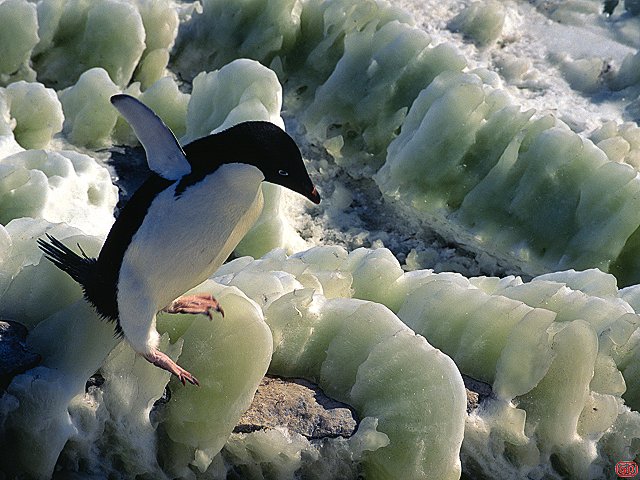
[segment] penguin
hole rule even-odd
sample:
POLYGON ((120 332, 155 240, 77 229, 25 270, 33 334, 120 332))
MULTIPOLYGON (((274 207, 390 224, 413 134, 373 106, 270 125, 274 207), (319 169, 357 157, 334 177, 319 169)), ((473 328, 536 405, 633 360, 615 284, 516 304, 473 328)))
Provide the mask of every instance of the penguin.
POLYGON ((124 94, 111 96, 111 102, 131 126, 144 148, 151 174, 122 209, 111 229, 97 258, 89 258, 78 244, 80 255, 74 252, 53 236, 38 239, 38 245, 46 257, 81 285, 85 298, 103 319, 115 322, 115 333, 126 340, 136 352, 153 364, 177 376, 181 383, 199 385, 198 379, 159 350, 159 335, 156 329, 157 312, 205 314, 212 318, 213 312, 225 313, 216 299, 206 295, 179 297, 210 277, 228 257, 259 216, 263 208, 262 181, 280 185, 300 194, 316 204, 320 203, 320 195, 310 179, 299 150, 293 139, 279 127, 269 122, 251 121, 238 124, 220 132, 196 140, 182 148, 173 133, 153 111, 135 98, 124 94))

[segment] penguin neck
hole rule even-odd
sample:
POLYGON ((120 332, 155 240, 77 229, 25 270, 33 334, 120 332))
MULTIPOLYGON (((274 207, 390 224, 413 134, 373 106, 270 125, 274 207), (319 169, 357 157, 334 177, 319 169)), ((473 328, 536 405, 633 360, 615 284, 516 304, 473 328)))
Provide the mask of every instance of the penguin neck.
POLYGON ((251 164, 238 162, 221 163, 216 172, 216 182, 223 182, 231 187, 241 190, 248 189, 254 192, 265 179, 263 172, 258 167, 251 164))
POLYGON ((238 170, 238 176, 241 182, 244 173, 239 172, 248 172, 247 168, 240 168, 236 167, 242 165, 246 167, 250 167, 261 175, 261 182, 264 178, 264 176, 258 167, 248 163, 244 163, 229 161, 223 157, 218 156, 217 158, 212 158, 210 162, 206 163, 202 162, 192 163, 192 171, 188 174, 181 177, 176 186, 175 193, 176 197, 182 196, 186 190, 195 186, 202 182, 208 176, 216 172, 221 168, 225 168, 229 166, 236 166, 228 173, 232 176, 236 175, 233 170, 238 170))

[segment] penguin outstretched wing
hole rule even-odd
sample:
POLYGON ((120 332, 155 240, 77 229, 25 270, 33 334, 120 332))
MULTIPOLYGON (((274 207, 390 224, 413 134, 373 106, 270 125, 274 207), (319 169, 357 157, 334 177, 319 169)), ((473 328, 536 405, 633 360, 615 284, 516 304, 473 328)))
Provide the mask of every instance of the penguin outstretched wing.
POLYGON ((176 180, 191 172, 191 167, 183 151, 173 133, 153 111, 134 97, 123 94, 118 94, 111 97, 111 102, 132 127, 138 139, 145 149, 148 164, 149 168, 165 179, 176 180))

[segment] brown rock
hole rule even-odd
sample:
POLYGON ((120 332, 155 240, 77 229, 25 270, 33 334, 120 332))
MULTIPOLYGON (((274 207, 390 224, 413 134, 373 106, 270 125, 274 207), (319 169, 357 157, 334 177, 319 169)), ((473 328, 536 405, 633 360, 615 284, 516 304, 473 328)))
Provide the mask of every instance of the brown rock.
POLYGON ((462 376, 466 388, 467 398, 467 413, 470 413, 474 410, 487 398, 492 395, 492 390, 489 384, 476 380, 463 374, 462 376))
MULTIPOLYGON (((357 415, 351 407, 328 397, 315 385, 303 379, 289 379, 266 375, 259 386, 251 406, 244 414, 235 428, 233 433, 249 433, 254 431, 277 427, 282 427, 311 439, 342 437, 349 437, 355 432, 358 422, 357 415)), ((467 391, 467 412, 470 413, 492 393, 490 385, 467 376, 462 375, 467 391)))
POLYGON ((350 437, 355 431, 357 427, 357 421, 355 413, 349 406, 331 399, 325 395, 318 387, 307 381, 300 379, 287 379, 270 376, 266 376, 259 386, 251 406, 242 417, 234 430, 235 433, 246 433, 279 426, 284 427, 293 432, 299 433, 309 439, 314 439, 338 437, 350 437))

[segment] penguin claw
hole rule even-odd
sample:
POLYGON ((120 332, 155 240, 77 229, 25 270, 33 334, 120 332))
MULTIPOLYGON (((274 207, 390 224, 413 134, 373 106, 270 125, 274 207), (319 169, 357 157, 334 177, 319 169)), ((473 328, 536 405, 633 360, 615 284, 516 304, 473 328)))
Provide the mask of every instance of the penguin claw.
POLYGON ((177 375, 182 384, 185 386, 187 381, 193 385, 200 386, 198 379, 187 371, 183 371, 185 372, 181 375, 177 375))
POLYGON ((171 313, 200 314, 207 315, 213 321, 213 311, 220 313, 224 318, 224 311, 220 304, 212 295, 204 294, 195 294, 181 297, 175 300, 168 306, 163 309, 164 312, 171 313))
POLYGON ((184 385, 188 382, 199 387, 200 384, 196 377, 186 370, 181 367, 167 356, 167 355, 157 350, 152 350, 151 352, 143 355, 145 359, 154 365, 171 373, 172 374, 177 376, 180 382, 184 385))

